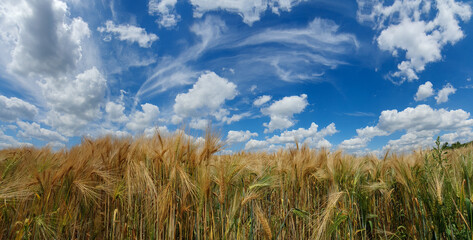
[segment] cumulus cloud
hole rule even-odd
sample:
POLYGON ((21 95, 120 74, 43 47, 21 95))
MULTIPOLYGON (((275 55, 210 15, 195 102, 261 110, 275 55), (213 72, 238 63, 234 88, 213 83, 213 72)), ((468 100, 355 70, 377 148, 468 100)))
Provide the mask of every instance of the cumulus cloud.
POLYGON ((121 41, 126 41, 132 43, 138 43, 141 48, 150 48, 153 42, 159 39, 158 36, 152 33, 148 34, 145 29, 136 26, 128 25, 116 25, 110 20, 105 23, 105 27, 98 27, 97 31, 104 33, 111 33, 117 35, 121 41))
POLYGON ((448 99, 449 95, 453 94, 457 91, 456 90, 451 84, 447 84, 440 90, 435 98, 437 102, 437 104, 443 103, 448 101, 448 99))
POLYGON ((113 136, 119 138, 123 138, 132 136, 130 133, 124 130, 120 130, 108 128, 103 127, 103 128, 98 129, 96 132, 97 136, 101 136, 108 135, 113 136))
POLYGON ((432 137, 442 131, 452 131, 457 132, 461 130, 470 128, 473 124, 473 119, 470 119, 470 114, 460 109, 456 110, 434 109, 427 105, 419 105, 414 108, 409 107, 402 111, 392 110, 386 110, 382 112, 376 126, 369 126, 361 129, 357 129, 357 136, 342 142, 339 147, 345 149, 357 149, 364 148, 375 136, 387 136, 399 131, 407 132, 398 140, 390 140, 385 148, 400 151, 411 150, 420 147, 425 147, 428 142, 429 146, 433 144, 432 137))
POLYGON ((176 13, 175 8, 175 6, 177 2, 177 0, 150 0, 148 4, 148 11, 150 15, 154 15, 159 17, 156 21, 160 26, 168 28, 176 26, 177 24, 180 20, 180 15, 176 13))
POLYGON ((246 117, 250 117, 248 116, 252 115, 248 112, 246 112, 238 114, 234 114, 231 116, 230 117, 230 113, 227 109, 223 108, 220 108, 219 110, 212 113, 210 114, 215 117, 215 119, 223 123, 230 124, 233 122, 237 122, 246 117))
POLYGON ((2 40, 11 43, 13 49, 11 52, 11 61, 8 65, 9 71, 18 74, 27 76, 33 74, 56 77, 60 74, 64 74, 74 69, 82 56, 81 41, 85 38, 90 36, 90 31, 87 24, 79 17, 68 21, 69 14, 66 3, 58 0, 51 0, 39 1, 41 0, 27 1, 7 0, 0 3, 0 9, 2 17, 1 30, 5 32, 2 36, 2 40))
POLYGON ((38 109, 33 105, 20 99, 14 97, 10 98, 0 95, 0 120, 8 122, 16 121, 17 119, 32 120, 38 113, 38 109))
POLYGON ((255 22, 260 20, 261 15, 269 8, 273 13, 277 14, 281 11, 291 11, 291 8, 296 5, 304 1, 302 0, 243 0, 238 1, 230 0, 211 1, 205 0, 189 0, 194 7, 194 17, 201 17, 205 13, 209 11, 223 10, 240 15, 243 19, 246 24, 251 25, 255 22))
POLYGON ((449 111, 443 108, 436 110, 427 105, 419 105, 414 108, 409 107, 399 113, 397 110, 387 110, 382 112, 378 122, 378 128, 385 131, 392 132, 403 130, 415 131, 443 129, 444 130, 453 130, 473 125, 473 119, 469 119, 470 114, 461 109, 457 110, 451 110, 449 111))
POLYGON ((421 101, 424 100, 433 95, 434 95, 433 84, 429 81, 427 81, 427 82, 419 86, 418 90, 414 98, 416 102, 417 101, 421 101))
POLYGON ((107 103, 105 106, 105 111, 107 114, 108 119, 112 122, 124 122, 128 121, 128 117, 124 114, 125 107, 123 103, 121 102, 118 103, 114 102, 107 102, 107 103))
POLYGON ((230 114, 228 110, 224 109, 221 109, 217 114, 213 114, 213 115, 217 120, 227 124, 230 124, 234 122, 237 122, 246 117, 248 117, 252 115, 248 112, 246 112, 238 114, 228 115, 230 114), (226 115, 221 115, 224 114, 226 115))
POLYGON ((375 127, 369 126, 366 127, 361 129, 357 129, 356 131, 359 137, 365 138, 369 138, 370 139, 376 136, 383 136, 388 135, 388 132, 384 130, 380 129, 376 126, 375 127))
POLYGON ((236 143, 244 142, 248 141, 251 137, 257 137, 258 135, 258 133, 254 133, 247 130, 245 131, 234 131, 230 130, 227 135, 227 141, 229 144, 236 143))
POLYGON ((436 130, 423 130, 419 131, 408 132, 400 137, 399 139, 391 140, 388 141, 387 145, 383 147, 383 150, 391 150, 401 152, 406 152, 414 150, 420 148, 424 148, 432 146, 435 140, 434 140, 433 136, 440 132, 436 130))
POLYGON ((145 128, 144 133, 146 137, 151 137, 158 133, 162 135, 167 136, 171 133, 166 126, 157 126, 153 127, 145 128))
POLYGON ((208 72, 201 75, 198 80, 188 92, 179 94, 176 96, 174 108, 175 113, 183 117, 196 116, 200 116, 203 110, 205 112, 213 112, 219 109, 222 104, 227 100, 232 100, 237 94, 236 85, 224 78, 222 78, 213 72, 208 72))
POLYGON ((300 141, 299 142, 303 141, 308 138, 323 138, 325 135, 330 135, 335 133, 336 131, 334 123, 330 125, 325 129, 329 128, 328 134, 324 133, 326 131, 318 132, 318 125, 314 123, 312 123, 310 127, 308 129, 302 128, 297 129, 289 131, 286 130, 279 135, 275 135, 268 139, 267 141, 270 143, 275 144, 292 143, 296 141, 300 141))
POLYGON ((179 122, 186 118, 196 118, 205 117, 211 115, 215 116, 219 120, 223 120, 231 122, 238 119, 228 119, 227 116, 229 113, 227 109, 221 109, 226 100, 233 100, 238 93, 236 85, 226 79, 219 76, 213 72, 206 72, 199 77, 197 82, 193 86, 187 93, 181 93, 176 96, 175 103, 173 107, 176 117, 173 117, 173 122, 179 122))
POLYGON ((189 124, 189 127, 196 129, 202 130, 206 130, 209 126, 209 120, 205 119, 192 119, 189 124))
POLYGON ((393 56, 398 56, 405 52, 405 60, 398 64, 398 71, 392 74, 393 77, 401 78, 401 82, 407 79, 410 81, 418 79, 418 73, 423 71, 428 63, 435 62, 442 59, 441 51, 445 45, 449 44, 453 45, 463 38, 464 34, 459 24, 459 20, 468 21, 471 15, 471 7, 466 3, 460 2, 453 0, 437 0, 433 2, 429 0, 410 1, 398 0, 393 1, 391 5, 386 5, 384 1, 361 0, 357 0, 359 8, 357 13, 359 22, 367 22, 372 24, 373 28, 380 32, 376 39, 379 49, 391 52, 393 56))
POLYGON ((248 151, 261 150, 265 149, 269 145, 268 142, 264 141, 256 140, 252 139, 245 144, 245 148, 244 149, 248 151))
MULTIPOLYGON (((193 13, 194 17, 199 18, 203 16, 206 12, 222 10, 240 15, 246 24, 251 25, 255 22, 260 20, 261 15, 269 8, 273 13, 278 14, 282 11, 291 12, 292 7, 305 0, 239 0, 241 1, 227 0, 212 1, 204 0, 190 0, 190 2, 193 6, 193 13)), ((149 0, 148 7, 149 14, 158 16, 158 20, 156 21, 160 26, 167 27, 174 27, 180 20, 180 15, 176 13, 175 6, 178 0, 149 0)))
POLYGON ((17 121, 17 125, 22 129, 18 132, 17 136, 26 139, 36 139, 47 142, 51 142, 55 143, 60 142, 66 142, 67 140, 66 138, 57 132, 50 130, 42 128, 39 124, 34 122, 32 123, 25 122, 21 121, 17 121))
POLYGON ((67 78, 47 79, 41 84, 42 89, 45 97, 51 110, 48 114, 48 124, 59 130, 60 132, 69 136, 74 135, 77 131, 83 127, 89 122, 100 117, 101 113, 100 108, 103 104, 106 87, 106 81, 97 68, 93 67, 87 70, 82 73, 77 75, 73 81, 67 78))
POLYGON ((268 102, 272 99, 272 97, 268 95, 265 95, 261 96, 254 100, 253 105, 258 106, 258 107, 268 102))
POLYGON ((345 140, 340 143, 339 148, 347 150, 358 149, 360 149, 366 147, 368 143, 371 139, 367 138, 359 137, 353 137, 355 138, 347 139, 345 140))
POLYGON ((274 130, 285 129, 290 127, 294 125, 293 115, 297 114, 302 112, 308 104, 307 97, 306 93, 299 96, 295 96, 285 97, 282 99, 273 103, 267 108, 262 109, 261 111, 264 115, 268 115, 271 119, 269 123, 262 124, 266 127, 265 132, 273 132, 274 130))
POLYGON ((135 132, 139 133, 143 132, 146 128, 153 127, 153 125, 157 122, 158 118, 160 112, 158 107, 154 105, 149 103, 146 103, 141 105, 142 111, 137 110, 130 116, 129 117, 129 121, 126 125, 127 128, 135 132))
POLYGON ((324 137, 331 136, 339 131, 336 128, 334 123, 330 124, 318 132, 318 125, 314 123, 307 129, 301 128, 289 131, 285 131, 280 134, 267 139, 268 142, 272 144, 284 144, 293 143, 296 141, 307 144, 311 147, 320 148, 325 147, 329 148, 333 145, 324 137))
MULTIPOLYGON (((41 122, 50 126, 63 135, 72 136, 77 134, 92 121, 99 119, 101 115, 101 109, 107 87, 105 79, 95 66, 100 60, 90 58, 94 54, 93 45, 88 39, 91 34, 88 24, 80 17, 73 18, 65 1, 57 0, 34 0, 30 1, 20 0, 7 0, 0 2, 0 45, 1 60, 12 81, 31 91, 30 93, 45 109, 46 114, 41 114, 41 122)), ((32 120, 31 116, 22 120, 32 120)))
POLYGON ((20 142, 13 137, 5 134, 0 128, 0 149, 16 147, 27 146, 32 146, 32 144, 30 143, 24 143, 20 142))
POLYGON ((359 129, 356 130, 357 134, 357 136, 350 139, 345 140, 340 143, 339 147, 346 150, 361 149, 366 147, 367 145, 371 140, 373 138, 377 136, 385 136, 390 134, 386 131, 378 128, 378 126, 367 126, 367 127, 359 129))
POLYGON ((447 133, 441 136, 441 141, 446 142, 453 143, 458 141, 461 142, 468 142, 472 140, 473 138, 473 132, 472 128, 462 128, 455 131, 456 132, 447 133))
POLYGON ((334 123, 332 123, 327 126, 319 131, 318 129, 318 125, 312 122, 310 127, 306 129, 304 128, 300 128, 289 131, 285 131, 278 135, 274 135, 263 140, 255 140, 253 139, 247 142, 245 146, 245 150, 265 150, 292 147, 296 141, 300 143, 306 144, 310 147, 317 148, 331 148, 332 144, 326 139, 327 136, 331 136, 338 132, 336 128, 334 123))

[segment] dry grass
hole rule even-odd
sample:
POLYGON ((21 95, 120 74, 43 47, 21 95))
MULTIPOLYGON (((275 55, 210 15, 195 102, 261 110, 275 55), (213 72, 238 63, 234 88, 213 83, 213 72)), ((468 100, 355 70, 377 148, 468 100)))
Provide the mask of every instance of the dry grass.
POLYGON ((318 151, 304 146, 275 153, 239 153, 221 156, 214 154, 223 148, 217 137, 208 133, 204 144, 200 146, 181 134, 164 137, 157 133, 153 138, 121 139, 106 137, 95 140, 84 139, 81 144, 69 150, 54 152, 47 148, 40 149, 30 148, 0 150, 0 239, 472 239, 473 212, 473 147, 444 151, 438 149, 416 152, 410 155, 387 155, 383 160, 372 156, 357 157, 340 152, 318 151))

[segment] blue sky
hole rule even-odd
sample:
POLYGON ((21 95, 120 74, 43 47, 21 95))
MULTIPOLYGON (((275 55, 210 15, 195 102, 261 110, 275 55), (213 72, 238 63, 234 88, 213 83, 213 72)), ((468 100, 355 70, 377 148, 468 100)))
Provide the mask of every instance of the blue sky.
POLYGON ((7 0, 0 3, 0 149, 24 145, 69 147, 79 143, 82 136, 96 137, 109 134, 121 137, 153 134, 157 129, 164 134, 172 133, 186 127, 186 132, 201 141, 202 130, 211 123, 227 143, 226 152, 269 150, 293 146, 295 139, 314 148, 342 149, 351 153, 362 154, 370 152, 381 154, 387 150, 405 152, 432 146, 438 135, 443 142, 473 141, 473 80, 473 39, 472 2, 456 0, 359 0, 355 1, 303 0, 151 0, 147 1, 91 0, 7 0))

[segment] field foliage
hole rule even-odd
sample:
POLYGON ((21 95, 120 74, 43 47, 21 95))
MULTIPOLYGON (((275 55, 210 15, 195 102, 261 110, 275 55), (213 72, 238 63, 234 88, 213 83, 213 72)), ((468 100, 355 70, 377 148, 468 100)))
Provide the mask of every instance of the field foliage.
POLYGON ((164 136, 157 134, 151 138, 121 138, 105 137, 94 140, 84 138, 81 144, 67 150, 53 151, 48 148, 39 149, 27 147, 0 151, 0 239, 472 239, 473 215, 473 146, 444 150, 438 142, 436 149, 420 151, 407 155, 386 154, 382 159, 372 156, 355 156, 338 151, 315 150, 299 144, 293 149, 281 150, 275 153, 237 153, 230 155, 219 155, 222 145, 220 139, 208 132, 204 143, 199 145, 183 134, 164 136))

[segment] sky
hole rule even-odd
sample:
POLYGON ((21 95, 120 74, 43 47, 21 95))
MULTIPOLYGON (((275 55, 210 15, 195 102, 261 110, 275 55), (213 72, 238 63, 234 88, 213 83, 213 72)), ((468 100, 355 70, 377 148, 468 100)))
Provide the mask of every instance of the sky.
POLYGON ((353 154, 404 152, 431 147, 439 135, 442 142, 473 141, 473 41, 472 1, 447 0, 184 0, 1 0, 0 5, 0 148, 27 146, 62 148, 80 144, 82 137, 95 138, 109 134, 118 137, 153 135, 156 131, 167 134, 183 131, 198 142, 210 124, 226 144, 223 153, 243 151, 273 151, 294 146, 295 141, 316 148, 342 149, 353 154))

